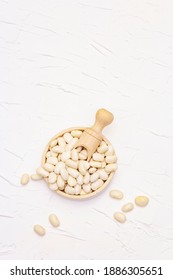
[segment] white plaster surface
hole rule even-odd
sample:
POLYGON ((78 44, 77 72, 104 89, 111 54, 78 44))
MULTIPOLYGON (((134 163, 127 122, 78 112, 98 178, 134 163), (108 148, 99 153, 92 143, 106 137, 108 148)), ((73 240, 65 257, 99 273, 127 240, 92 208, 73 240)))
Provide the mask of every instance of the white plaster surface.
POLYGON ((173 18, 173 2, 168 0, 123 0, 0 0, 0 155, 1 159, 0 168, 0 259, 173 259, 173 18), (76 126, 87 126, 93 123, 96 110, 103 107, 108 108, 115 116, 117 120, 104 130, 104 135, 114 144, 118 157, 118 170, 108 188, 98 196, 86 201, 71 201, 61 197, 50 191, 44 182, 30 182, 26 187, 19 184, 21 174, 25 172, 32 174, 40 164, 43 149, 51 137, 65 128, 76 126), (150 199, 149 205, 144 209, 137 207, 127 215, 127 223, 118 225, 113 219, 113 213, 125 203, 134 200, 135 195, 147 195, 150 199), (115 201, 109 197, 109 191, 114 188, 120 188, 125 194, 123 201, 115 201), (61 222, 60 228, 54 230, 48 221, 48 215, 53 212, 57 214, 61 222), (41 239, 32 230, 34 223, 39 223, 46 227, 47 235, 41 239))

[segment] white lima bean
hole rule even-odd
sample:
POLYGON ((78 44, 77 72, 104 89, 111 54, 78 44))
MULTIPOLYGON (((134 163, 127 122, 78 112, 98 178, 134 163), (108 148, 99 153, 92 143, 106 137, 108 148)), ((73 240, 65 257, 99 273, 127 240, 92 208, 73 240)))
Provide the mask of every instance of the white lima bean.
POLYGON ((115 212, 114 215, 114 219, 121 223, 124 223, 126 221, 126 217, 124 213, 119 212, 115 212))
POLYGON ((120 190, 113 189, 115 190, 111 190, 110 193, 109 192, 111 198, 118 199, 122 199, 124 195, 123 194, 120 190))
POLYGON ((61 191, 71 195, 85 195, 95 191, 100 188, 108 180, 109 176, 112 172, 116 171, 117 167, 116 163, 116 156, 113 147, 109 144, 108 144, 103 140, 100 145, 92 156, 90 161, 87 161, 88 154, 87 150, 83 147, 79 147, 75 148, 75 145, 78 141, 84 130, 75 129, 70 132, 65 133, 59 137, 55 138, 51 141, 46 154, 46 160, 44 166, 37 169, 36 176, 40 176, 40 177, 45 179, 49 186, 49 188, 58 192, 61 191))
POLYGON ((54 227, 59 227, 60 223, 58 217, 54 214, 53 213, 49 215, 49 220, 50 224, 54 227))
POLYGON ((121 210, 124 212, 129 212, 133 210, 134 208, 134 204, 129 202, 130 203, 126 203, 126 204, 122 206, 121 210))
POLYGON ((37 181, 37 180, 41 180, 42 178, 43 177, 37 174, 33 174, 29 177, 31 177, 31 179, 37 181))
POLYGON ((36 233, 41 236, 44 236, 46 232, 45 230, 41 225, 37 224, 36 225, 35 224, 33 228, 36 233))
POLYGON ((149 201, 148 197, 144 196, 137 196, 135 199, 136 206, 137 205, 141 207, 145 207, 148 203, 149 201))
POLYGON ((29 175, 26 173, 22 175, 20 182, 23 186, 24 185, 28 184, 28 183, 30 179, 29 175))

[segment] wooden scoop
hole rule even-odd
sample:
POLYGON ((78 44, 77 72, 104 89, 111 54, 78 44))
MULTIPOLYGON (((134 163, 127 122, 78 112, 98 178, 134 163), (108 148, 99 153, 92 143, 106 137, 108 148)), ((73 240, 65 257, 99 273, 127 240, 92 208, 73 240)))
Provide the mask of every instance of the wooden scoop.
POLYGON ((89 128, 86 128, 79 139, 75 147, 76 148, 80 146, 84 147, 88 152, 88 161, 90 160, 93 154, 96 150, 97 148, 100 144, 103 138, 102 133, 103 128, 108 125, 112 122, 114 118, 113 114, 108 111, 105 109, 99 109, 96 114, 96 117, 95 122, 93 126, 89 128))

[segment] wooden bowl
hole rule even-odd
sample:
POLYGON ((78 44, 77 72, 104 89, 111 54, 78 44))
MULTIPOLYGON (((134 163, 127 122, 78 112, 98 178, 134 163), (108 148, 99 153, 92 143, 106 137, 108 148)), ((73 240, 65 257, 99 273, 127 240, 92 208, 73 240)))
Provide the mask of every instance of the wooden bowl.
MULTIPOLYGON (((90 193, 83 195, 72 195, 68 194, 63 191, 60 190, 54 191, 58 194, 64 197, 71 199, 79 200, 89 198, 99 194, 102 191, 106 188, 112 179, 115 172, 116 171, 114 171, 110 173, 108 178, 101 187, 94 191, 90 193)), ((65 130, 64 130, 57 134, 50 140, 45 148, 45 149, 42 156, 42 165, 43 167, 46 161, 46 153, 48 152, 50 145, 51 142, 57 138, 62 136, 63 134, 67 132, 71 132, 73 130, 79 130, 83 131, 87 128, 83 127, 72 127, 74 128, 69 128, 65 130)), ((107 138, 103 136, 103 139, 107 144, 112 146, 112 145, 107 138)))

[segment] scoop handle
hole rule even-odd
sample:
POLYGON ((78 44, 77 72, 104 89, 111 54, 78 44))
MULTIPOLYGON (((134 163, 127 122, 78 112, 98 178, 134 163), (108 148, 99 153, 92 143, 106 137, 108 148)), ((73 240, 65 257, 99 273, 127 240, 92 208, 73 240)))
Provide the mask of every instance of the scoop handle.
POLYGON ((94 125, 91 128, 92 130, 99 134, 101 134, 104 127, 108 125, 112 122, 114 118, 113 114, 105 109, 99 109, 96 113, 96 117, 94 125))

